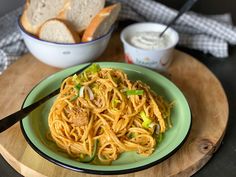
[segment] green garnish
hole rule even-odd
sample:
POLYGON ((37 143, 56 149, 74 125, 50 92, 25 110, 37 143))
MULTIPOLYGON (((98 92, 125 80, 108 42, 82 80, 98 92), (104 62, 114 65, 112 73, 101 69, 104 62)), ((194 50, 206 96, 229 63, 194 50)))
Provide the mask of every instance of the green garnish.
POLYGON ((88 80, 87 74, 93 74, 99 72, 101 69, 99 65, 97 64, 92 64, 91 66, 84 70, 81 74, 77 75, 78 74, 73 75, 72 80, 75 84, 81 84, 83 82, 88 80))
POLYGON ((79 161, 85 163, 89 163, 93 161, 95 159, 97 151, 98 145, 98 139, 96 140, 95 141, 93 152, 91 156, 86 156, 82 158, 81 156, 79 159, 79 161))
POLYGON ((128 96, 133 95, 143 95, 144 94, 144 90, 127 90, 126 93, 128 96))
POLYGON ((148 116, 147 117, 144 111, 142 111, 141 110, 140 115, 143 121, 142 126, 147 129, 148 127, 149 129, 149 125, 153 122, 152 121, 148 116))
POLYGON ((69 100, 71 101, 75 101, 79 96, 80 95, 76 95, 74 96, 69 100))
POLYGON ((79 84, 78 83, 75 87, 78 92, 80 91, 78 90, 80 90, 82 86, 79 84))
POLYGON ((128 136, 129 139, 135 138, 136 134, 135 136, 135 133, 132 133, 128 134, 128 136))
POLYGON ((112 99, 112 106, 113 108, 117 107, 118 104, 122 102, 121 101, 117 99, 112 99))
POLYGON ((163 133, 159 133, 157 137, 157 144, 161 143, 164 137, 163 138, 163 133))
POLYGON ((88 81, 88 76, 89 74, 93 74, 98 73, 101 69, 99 65, 97 64, 92 64, 91 66, 86 69, 79 75, 80 79, 82 82, 87 81, 88 81))
POLYGON ((119 84, 121 82, 120 78, 114 77, 112 77, 112 80, 117 84, 119 84))
POLYGON ((93 74, 99 72, 101 69, 99 65, 94 63, 95 64, 93 64, 84 71, 86 74, 92 73, 93 74))
POLYGON ((79 92, 82 86, 79 84, 78 84, 73 88, 75 88, 77 92, 76 95, 71 98, 70 101, 75 101, 79 96, 79 92))
POLYGON ((81 80, 79 76, 75 74, 74 76, 73 74, 72 80, 74 83, 75 84, 80 84, 81 82, 81 80))

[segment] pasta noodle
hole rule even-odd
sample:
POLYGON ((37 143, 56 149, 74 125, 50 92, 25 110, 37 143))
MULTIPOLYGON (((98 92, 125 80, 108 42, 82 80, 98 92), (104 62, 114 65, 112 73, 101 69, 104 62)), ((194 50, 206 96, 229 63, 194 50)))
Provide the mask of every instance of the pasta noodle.
POLYGON ((151 90, 149 86, 140 81, 133 82, 128 79, 126 74, 120 70, 108 68, 100 68, 98 64, 94 64, 79 75, 75 75, 64 80, 61 86, 61 90, 50 111, 48 121, 51 137, 57 145, 71 156, 80 160, 91 158, 89 162, 93 160, 95 156, 100 162, 111 162, 117 159, 122 152, 135 151, 139 154, 146 156, 151 155, 158 144, 158 140, 167 129, 172 126, 170 122, 170 115, 172 104, 167 102, 151 90))

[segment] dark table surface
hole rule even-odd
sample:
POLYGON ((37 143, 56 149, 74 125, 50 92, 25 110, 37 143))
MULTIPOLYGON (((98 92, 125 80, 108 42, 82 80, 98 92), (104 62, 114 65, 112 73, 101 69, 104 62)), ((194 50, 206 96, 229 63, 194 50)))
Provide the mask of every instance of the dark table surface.
MULTIPOLYGON (((222 84, 226 94, 228 98, 229 106, 229 120, 228 125, 225 136, 218 150, 214 155, 210 161, 198 172, 193 177, 212 177, 210 176, 219 177, 232 177, 236 176, 236 116, 236 58, 236 47, 230 48, 230 57, 223 59, 217 59, 211 56, 203 54, 203 53, 196 51, 183 48, 178 48, 178 49, 190 54, 196 58, 205 65, 212 71, 222 84)), ((20 173, 19 175, 0 155, 0 172, 1 172, 0 176, 7 177, 21 177, 20 173)))

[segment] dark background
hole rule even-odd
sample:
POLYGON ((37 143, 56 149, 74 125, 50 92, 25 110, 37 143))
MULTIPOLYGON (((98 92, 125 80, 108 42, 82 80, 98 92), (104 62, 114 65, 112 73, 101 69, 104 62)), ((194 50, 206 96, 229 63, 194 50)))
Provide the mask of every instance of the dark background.
MULTIPOLYGON (((231 13, 233 18, 234 24, 236 23, 236 1, 234 0, 198 0, 198 1, 194 6, 192 9, 194 11, 199 13, 208 14, 218 14, 227 13, 231 13)), ((155 1, 160 2, 173 8, 178 9, 181 7, 186 0, 157 0, 155 1)))
MULTIPOLYGON (((232 14, 234 22, 236 23, 236 1, 234 0, 198 0, 198 1, 194 6, 192 10, 200 13, 207 14, 217 14, 226 13, 230 12, 232 14)), ((4 14, 8 12, 10 10, 15 8, 24 3, 24 0, 0 0, 0 17, 4 14)), ((183 4, 186 0, 157 0, 155 1, 160 2, 170 7, 177 9, 179 9, 183 4)))
MULTIPOLYGON (((229 118, 228 127, 225 136, 219 149, 214 155, 212 159, 198 172, 193 177, 236 177, 236 111, 236 81, 235 77, 236 73, 236 46, 230 46, 230 56, 222 60, 217 59, 209 55, 206 55, 200 52, 183 48, 178 47, 178 49, 190 54, 196 58, 205 65, 213 72, 223 85, 225 91, 228 98, 229 106, 229 118)), ((234 24, 236 25, 236 0, 199 0, 193 8, 193 11, 198 12, 204 14, 214 14, 231 13, 232 15, 234 24)), ((24 0, 0 0, 0 17, 9 11, 15 8, 24 3, 24 0)), ((0 155, 0 176, 5 177, 22 177, 18 173, 7 164, 4 159, 0 155)), ((158 0, 162 3, 173 8, 178 9, 182 6, 185 0, 158 0)))

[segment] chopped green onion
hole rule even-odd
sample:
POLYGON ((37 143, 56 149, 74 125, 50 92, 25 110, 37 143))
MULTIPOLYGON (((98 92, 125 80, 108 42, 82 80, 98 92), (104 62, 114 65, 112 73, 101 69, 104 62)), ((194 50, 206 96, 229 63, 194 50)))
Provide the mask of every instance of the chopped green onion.
POLYGON ((144 90, 127 90, 126 93, 128 96, 133 95, 143 95, 144 94, 144 90))
POLYGON ((71 101, 75 101, 79 96, 80 95, 76 95, 74 96, 69 100, 71 101))
POLYGON ((78 77, 77 74, 74 74, 72 77, 72 81, 75 82, 76 81, 78 77))
POLYGON ((135 133, 132 133, 128 134, 128 136, 129 139, 135 138, 136 134, 135 136, 135 133))
POLYGON ((142 126, 147 129, 148 127, 149 129, 149 127, 152 122, 152 121, 149 117, 148 118, 143 110, 142 112, 141 110, 140 115, 143 121, 142 126))
POLYGON ((112 107, 115 107, 113 108, 117 107, 118 104, 122 102, 121 101, 117 99, 112 99, 112 107))
POLYGON ((79 161, 85 163, 89 163, 93 161, 95 159, 98 147, 98 140, 95 140, 95 142, 93 152, 91 156, 86 156, 83 158, 82 159, 80 156, 79 161))
POLYGON ((89 74, 93 74, 99 72, 101 69, 99 65, 97 64, 92 64, 92 65, 83 71, 79 76, 81 82, 88 81, 88 76, 89 74))
POLYGON ((92 64, 92 65, 82 72, 82 73, 78 75, 74 74, 76 75, 73 75, 72 80, 75 84, 79 84, 83 82, 88 80, 87 74, 93 73, 92 74, 99 72, 101 69, 99 65, 97 64, 92 64))
POLYGON ((74 74, 76 75, 73 75, 72 80, 75 84, 79 84, 81 81, 81 80, 78 75, 74 74))
POLYGON ((84 72, 80 74, 80 76, 83 82, 84 82, 88 81, 87 72, 84 72))
POLYGON ((76 89, 77 93, 77 94, 70 99, 70 101, 74 101, 79 97, 79 93, 82 86, 79 84, 77 84, 74 88, 76 89))
POLYGON ((82 86, 79 84, 78 83, 75 87, 78 92, 80 90, 82 86))
POLYGON ((121 82, 120 78, 114 77, 112 77, 112 80, 117 84, 119 84, 121 82))
POLYGON ((163 133, 159 133, 157 137, 157 144, 161 143, 164 137, 163 138, 163 133))
POLYGON ((99 72, 101 69, 99 65, 94 63, 95 64, 93 64, 84 71, 86 73, 93 73, 91 74, 99 72))

